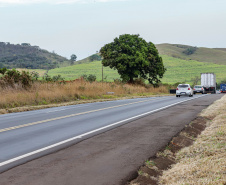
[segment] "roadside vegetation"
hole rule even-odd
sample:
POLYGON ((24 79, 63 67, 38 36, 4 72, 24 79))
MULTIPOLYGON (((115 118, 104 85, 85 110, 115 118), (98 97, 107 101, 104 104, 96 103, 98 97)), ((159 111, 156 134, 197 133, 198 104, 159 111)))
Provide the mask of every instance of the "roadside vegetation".
POLYGON ((39 79, 42 79, 43 76, 48 73, 48 70, 40 69, 32 69, 20 68, 16 68, 16 70, 18 70, 20 72, 25 71, 31 73, 35 73, 33 72, 38 73, 39 77, 39 79))
POLYGON ((56 76, 52 77, 45 75, 42 80, 38 80, 38 76, 34 72, 33 74, 24 71, 20 72, 16 70, 11 70, 1 69, 0 73, 3 75, 0 78, 0 109, 5 109, 0 112, 5 113, 7 109, 10 109, 25 106, 32 106, 53 104, 57 104, 65 102, 72 102, 73 100, 73 105, 82 100, 94 100, 120 98, 124 97, 143 96, 159 95, 164 94, 168 94, 168 88, 165 86, 161 86, 155 89, 153 86, 142 83, 142 81, 137 81, 137 84, 130 85, 119 81, 113 82, 105 82, 103 83, 95 81, 96 76, 92 75, 85 75, 81 78, 74 81, 70 81, 66 82, 61 76, 56 76))

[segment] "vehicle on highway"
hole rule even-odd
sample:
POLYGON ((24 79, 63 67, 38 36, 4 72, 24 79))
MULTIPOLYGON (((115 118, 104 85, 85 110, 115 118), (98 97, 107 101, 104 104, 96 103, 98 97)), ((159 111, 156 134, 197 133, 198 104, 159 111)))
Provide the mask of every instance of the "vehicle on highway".
POLYGON ((226 93, 226 84, 220 84, 220 89, 221 93, 226 93))
POLYGON ((193 96, 193 90, 190 85, 191 84, 179 84, 176 90, 176 97, 185 96, 193 97, 191 96, 193 96))
POLYGON ((213 73, 201 73, 201 84, 203 87, 205 91, 205 95, 207 93, 210 93, 215 94, 216 92, 216 75, 213 73))
POLYGON ((193 89, 193 93, 196 94, 196 93, 200 93, 204 94, 205 92, 204 88, 202 87, 204 86, 199 85, 195 85, 193 89))
POLYGON ((221 94, 221 90, 216 90, 216 94, 221 94))

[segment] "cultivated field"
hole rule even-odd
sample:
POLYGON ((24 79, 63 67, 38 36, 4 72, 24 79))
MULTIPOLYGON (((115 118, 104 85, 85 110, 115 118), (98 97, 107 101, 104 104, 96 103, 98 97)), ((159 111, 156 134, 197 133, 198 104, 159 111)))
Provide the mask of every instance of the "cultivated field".
MULTIPOLYGON (((167 70, 163 77, 162 82, 165 83, 173 84, 177 82, 181 82, 192 83, 190 80, 196 76, 200 77, 200 73, 213 72, 215 73, 217 78, 217 82, 219 82, 224 79, 226 78, 226 65, 222 65, 211 63, 207 63, 190 60, 189 61, 171 57, 163 55, 162 57, 163 59, 164 64, 167 69, 167 70)), ((94 61, 94 62, 82 64, 79 64, 67 67, 62 68, 58 68, 50 70, 48 73, 50 76, 59 75, 59 74, 67 80, 72 80, 78 78, 84 74, 93 74, 97 76, 97 80, 100 81, 102 78, 102 68, 101 61, 94 61)), ((119 76, 116 70, 111 69, 108 67, 104 67, 104 80, 107 81, 112 81, 119 78, 119 76)))

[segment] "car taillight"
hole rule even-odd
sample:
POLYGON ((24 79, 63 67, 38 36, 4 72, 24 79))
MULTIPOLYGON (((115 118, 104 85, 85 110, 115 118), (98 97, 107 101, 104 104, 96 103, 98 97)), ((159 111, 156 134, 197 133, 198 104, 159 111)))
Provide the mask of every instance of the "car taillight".
POLYGON ((204 89, 202 88, 201 88, 202 90, 204 89))
POLYGON ((187 89, 190 90, 190 88, 187 89))
POLYGON ((195 90, 195 89, 196 88, 192 89, 195 90))
POLYGON ((175 90, 180 90, 178 88, 175 90))

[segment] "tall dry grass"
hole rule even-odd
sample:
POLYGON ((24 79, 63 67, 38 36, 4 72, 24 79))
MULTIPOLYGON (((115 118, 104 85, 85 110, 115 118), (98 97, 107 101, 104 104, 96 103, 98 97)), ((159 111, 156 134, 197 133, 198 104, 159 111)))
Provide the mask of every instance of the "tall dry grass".
POLYGON ((136 96, 143 95, 160 94, 169 93, 166 87, 162 86, 158 88, 152 88, 154 87, 147 88, 140 86, 130 85, 126 84, 106 83, 95 82, 91 83, 83 81, 77 81, 70 83, 63 84, 55 83, 41 83, 37 82, 33 84, 29 90, 24 90, 22 87, 18 86, 15 88, 0 89, 0 109, 18 107, 26 105, 43 105, 51 103, 58 103, 70 101, 74 101, 80 99, 99 99, 119 97, 126 96, 132 96, 132 95, 136 96), (107 92, 114 92, 113 96, 107 92))
POLYGON ((217 101, 201 113, 201 116, 211 118, 216 117, 211 121, 210 121, 208 126, 197 139, 194 144, 189 147, 185 148, 178 152, 176 156, 178 163, 176 164, 170 169, 164 172, 162 177, 160 177, 160 184, 175 185, 226 185, 226 95, 221 99, 217 101))

